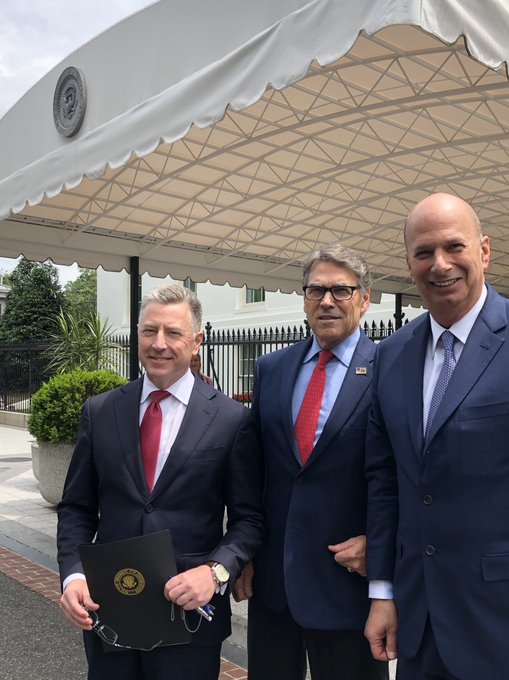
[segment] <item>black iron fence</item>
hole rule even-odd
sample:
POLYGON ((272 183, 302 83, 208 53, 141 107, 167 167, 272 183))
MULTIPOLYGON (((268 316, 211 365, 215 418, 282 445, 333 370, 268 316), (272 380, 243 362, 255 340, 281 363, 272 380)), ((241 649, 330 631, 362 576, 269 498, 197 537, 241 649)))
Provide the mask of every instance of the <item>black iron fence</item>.
POLYGON ((255 364, 260 356, 293 344, 309 336, 309 327, 305 324, 298 327, 239 330, 226 330, 214 331, 208 322, 205 327, 205 335, 201 350, 203 372, 211 378, 215 386, 229 396, 241 402, 249 404, 251 400, 252 394, 255 364))
MULTIPOLYGON (((215 331, 210 323, 206 323, 204 340, 201 349, 202 371, 213 380, 214 386, 236 400, 249 404, 251 400, 255 365, 258 358, 262 355, 293 344, 309 336, 309 328, 305 321, 301 326, 242 330, 223 330, 215 331)), ((0 410, 29 412, 32 396, 53 373, 49 370, 48 343, 0 343, 0 410)), ((110 338, 116 346, 107 351, 108 368, 129 378, 129 335, 115 335, 110 338)), ((394 332, 394 325, 390 321, 363 325, 364 332, 375 341, 383 340, 394 332)))
MULTIPOLYGON (((293 344, 302 340, 309 336, 310 330, 306 320, 301 326, 243 330, 228 330, 214 331, 210 323, 205 325, 205 335, 201 350, 203 372, 212 379, 215 386, 229 396, 246 404, 251 404, 255 365, 260 356, 293 344)), ((374 341, 379 341, 391 335, 395 330, 393 323, 389 320, 386 325, 383 321, 377 325, 374 321, 370 326, 366 321, 361 329, 374 341)))
POLYGON ((47 342, 35 342, 31 343, 0 343, 0 410, 28 412, 30 409, 31 397, 52 374, 48 368, 49 360, 46 352, 49 346, 47 342))

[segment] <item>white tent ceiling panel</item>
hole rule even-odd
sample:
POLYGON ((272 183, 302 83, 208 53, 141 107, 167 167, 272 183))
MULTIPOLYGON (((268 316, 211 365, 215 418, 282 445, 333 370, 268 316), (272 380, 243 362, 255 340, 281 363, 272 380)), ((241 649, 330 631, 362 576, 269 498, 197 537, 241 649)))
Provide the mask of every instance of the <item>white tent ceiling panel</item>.
POLYGON ((406 269, 402 239, 403 221, 414 203, 431 191, 442 190, 460 194, 478 210, 486 232, 494 237, 491 279, 509 295, 507 217, 509 205, 509 85, 507 80, 509 1, 445 0, 286 0, 277 3, 219 0, 211 13, 208 2, 161 0, 80 48, 34 87, 0 122, 0 205, 2 254, 18 254, 111 269, 129 268, 129 257, 139 256, 141 271, 222 283, 257 285, 289 291, 299 288, 300 263, 317 244, 339 240, 362 251, 374 272, 376 290, 414 294, 406 269), (64 66, 79 66, 87 80, 88 106, 82 129, 73 139, 61 139, 53 126, 51 105, 55 83, 64 66))

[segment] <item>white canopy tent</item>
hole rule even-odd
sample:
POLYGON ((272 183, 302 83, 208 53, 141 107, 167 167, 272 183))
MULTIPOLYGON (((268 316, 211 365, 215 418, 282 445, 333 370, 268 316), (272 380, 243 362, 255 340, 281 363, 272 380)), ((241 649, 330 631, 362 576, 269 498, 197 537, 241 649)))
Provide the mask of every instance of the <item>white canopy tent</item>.
POLYGON ((430 192, 443 190, 459 194, 473 204, 494 244, 490 279, 502 293, 509 294, 509 85, 507 76, 509 21, 509 0, 256 0, 186 0, 161 0, 80 47, 32 88, 0 121, 0 254, 91 266, 129 270, 130 258, 139 258, 140 270, 162 275, 286 291, 300 290, 300 263, 317 244, 339 240, 361 251, 373 269, 375 291, 401 293, 407 303, 415 292, 407 273, 401 228, 412 205, 430 192), (59 136, 53 120, 53 94, 60 74, 68 66, 78 67, 86 80, 88 99, 83 125, 73 138, 59 136))

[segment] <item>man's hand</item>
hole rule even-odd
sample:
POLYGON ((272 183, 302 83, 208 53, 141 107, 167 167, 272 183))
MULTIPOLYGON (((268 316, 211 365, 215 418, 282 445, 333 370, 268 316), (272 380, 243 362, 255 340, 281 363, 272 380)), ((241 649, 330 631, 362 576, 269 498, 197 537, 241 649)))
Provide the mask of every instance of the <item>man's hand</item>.
POLYGON ((206 565, 202 565, 178 574, 165 583, 164 594, 167 600, 175 602, 185 610, 191 610, 209 603, 215 592, 216 584, 213 578, 210 566, 206 565))
POLYGON ((249 562, 244 568, 240 576, 233 586, 233 598, 238 602, 252 598, 253 593, 252 580, 253 582, 254 570, 253 563, 249 562))
POLYGON ((68 583, 60 600, 60 606, 68 620, 79 629, 88 630, 92 630, 92 620, 87 610, 96 610, 100 607, 91 599, 86 580, 82 579, 74 579, 68 583))
POLYGON ((368 640, 370 644, 372 653, 374 658, 381 661, 394 660, 397 656, 397 613, 394 601, 390 600, 373 599, 370 611, 365 628, 365 636, 368 640))
POLYGON ((334 560, 341 566, 345 567, 350 572, 356 572, 365 577, 366 575, 365 559, 366 539, 366 535, 359 535, 344 542, 328 546, 329 550, 334 553, 334 560))

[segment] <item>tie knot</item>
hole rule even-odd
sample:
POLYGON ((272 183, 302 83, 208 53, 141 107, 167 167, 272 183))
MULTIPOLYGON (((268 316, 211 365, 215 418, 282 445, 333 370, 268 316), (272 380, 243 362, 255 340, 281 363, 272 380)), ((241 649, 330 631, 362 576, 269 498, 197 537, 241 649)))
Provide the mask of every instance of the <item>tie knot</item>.
POLYGON ((453 348, 456 338, 449 330, 445 330, 441 335, 442 341, 446 350, 451 351, 453 348))
POLYGON ((165 390, 155 390, 150 393, 150 398, 152 403, 158 403, 162 400, 170 396, 169 392, 165 390))
POLYGON ((334 356, 334 355, 331 351, 325 350, 324 351, 320 351, 319 356, 319 360, 318 364, 321 366, 325 366, 334 356))

